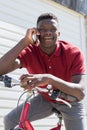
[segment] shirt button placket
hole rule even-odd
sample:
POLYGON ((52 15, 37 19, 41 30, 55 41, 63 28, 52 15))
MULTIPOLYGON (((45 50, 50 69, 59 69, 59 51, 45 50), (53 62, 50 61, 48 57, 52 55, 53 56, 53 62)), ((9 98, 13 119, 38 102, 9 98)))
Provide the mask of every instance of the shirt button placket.
POLYGON ((51 60, 49 58, 48 63, 48 65, 49 73, 53 73, 52 72, 51 60))
POLYGON ((50 69, 53 67, 49 66, 49 70, 50 69))

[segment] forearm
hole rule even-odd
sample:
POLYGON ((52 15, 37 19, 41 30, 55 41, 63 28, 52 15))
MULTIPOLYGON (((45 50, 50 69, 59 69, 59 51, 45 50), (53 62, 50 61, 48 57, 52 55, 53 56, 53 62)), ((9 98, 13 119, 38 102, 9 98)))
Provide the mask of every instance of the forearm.
POLYGON ((0 60, 0 75, 4 74, 11 71, 20 67, 20 66, 21 65, 16 62, 15 61, 21 51, 25 48, 30 44, 34 44, 34 42, 32 38, 33 33, 34 34, 37 34, 37 30, 34 28, 30 28, 32 29, 28 29, 24 38, 15 46, 3 56, 0 60))
POLYGON ((9 51, 0 59, 0 75, 7 73, 19 67, 17 66, 15 61, 19 54, 26 46, 26 42, 30 42, 25 39, 22 39, 20 42, 9 51))
POLYGON ((81 84, 81 83, 76 84, 78 83, 73 83, 67 82, 61 79, 54 76, 53 75, 50 79, 50 85, 51 83, 53 87, 54 86, 60 90, 61 91, 67 94, 77 97, 78 100, 80 100, 84 98, 84 90, 82 85, 81 84))

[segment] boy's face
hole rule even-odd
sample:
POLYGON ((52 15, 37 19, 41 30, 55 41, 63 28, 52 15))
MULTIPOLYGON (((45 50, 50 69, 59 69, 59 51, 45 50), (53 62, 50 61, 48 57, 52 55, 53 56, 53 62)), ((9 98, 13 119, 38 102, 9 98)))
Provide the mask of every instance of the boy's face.
POLYGON ((56 20, 52 19, 46 19, 42 20, 38 23, 37 28, 40 34, 39 38, 40 42, 40 45, 43 47, 47 48, 52 47, 56 45, 56 42, 59 36, 58 28, 58 24, 56 20))

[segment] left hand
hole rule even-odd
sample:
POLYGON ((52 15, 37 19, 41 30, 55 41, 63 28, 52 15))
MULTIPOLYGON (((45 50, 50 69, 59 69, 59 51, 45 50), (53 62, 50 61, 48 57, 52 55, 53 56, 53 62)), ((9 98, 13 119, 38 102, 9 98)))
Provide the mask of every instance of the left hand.
POLYGON ((34 74, 34 75, 28 75, 28 74, 25 74, 23 75, 19 78, 20 79, 20 86, 22 86, 23 88, 25 88, 25 89, 29 89, 29 90, 37 86, 39 87, 39 86, 45 86, 45 85, 48 85, 50 81, 50 77, 51 75, 50 74, 34 74), (26 86, 25 86, 26 83, 26 86), (25 86, 25 87, 24 86, 25 86))

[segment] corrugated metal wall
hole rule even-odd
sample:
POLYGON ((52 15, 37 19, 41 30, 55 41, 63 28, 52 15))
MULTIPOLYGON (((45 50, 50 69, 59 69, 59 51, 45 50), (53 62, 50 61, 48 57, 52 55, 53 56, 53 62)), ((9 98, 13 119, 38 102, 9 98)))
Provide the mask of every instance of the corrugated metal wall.
MULTIPOLYGON (((30 0, 32 1, 26 0, 0 0, 0 57, 4 54, 11 48, 24 36, 27 29, 34 26, 35 28, 37 17, 42 13, 47 12, 51 12, 58 16, 60 23, 60 28, 61 34, 60 39, 64 39, 80 47, 84 52, 85 55, 86 53, 86 46, 85 31, 84 20, 84 16, 81 15, 62 6, 57 4, 56 3, 49 0, 30 0)), ((18 86, 14 88, 10 89, 6 88, 3 87, 3 84, 1 84, 0 87, 0 130, 3 130, 3 116, 7 113, 14 107, 16 106, 17 102, 18 99, 22 92, 22 89, 18 86)), ((45 127, 45 130, 47 130, 57 124, 57 118, 54 117, 56 116, 51 116, 44 120, 34 122, 35 130, 44 129, 43 126, 45 127)), ((26 73, 26 70, 22 69, 24 70, 17 70, 11 73, 8 74, 11 76, 12 76, 17 79, 21 74, 26 73)), ((24 96, 22 100, 26 99, 25 98, 25 96, 24 96)))

